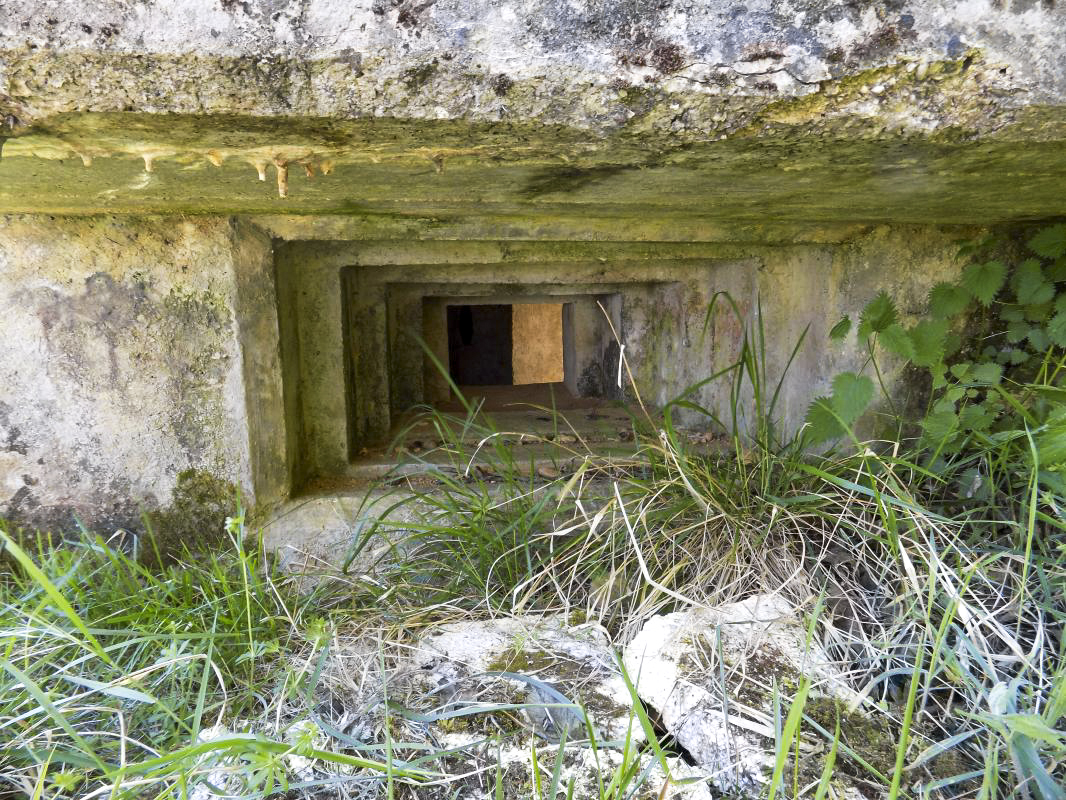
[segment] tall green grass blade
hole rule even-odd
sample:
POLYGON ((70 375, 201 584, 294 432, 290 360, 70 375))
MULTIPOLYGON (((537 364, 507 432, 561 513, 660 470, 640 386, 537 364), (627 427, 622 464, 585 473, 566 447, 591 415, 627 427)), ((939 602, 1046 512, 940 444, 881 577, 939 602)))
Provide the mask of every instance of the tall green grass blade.
POLYGON ((53 603, 84 637, 86 646, 92 649, 95 654, 114 667, 114 663, 61 592, 25 552, 4 530, 0 528, 0 553, 5 550, 11 554, 22 568, 27 572, 53 603))
POLYGON ((794 743, 797 742, 810 685, 809 678, 803 676, 780 733, 780 737, 776 743, 775 761, 768 789, 768 795, 771 800, 775 798, 783 785, 785 765, 794 743))
POLYGON ((6 660, 0 662, 0 667, 12 675, 38 704, 45 714, 69 736, 71 740, 101 771, 106 772, 108 768, 89 743, 82 737, 64 714, 56 708, 42 688, 26 674, 6 660))
POLYGON ((829 790, 835 765, 840 736, 840 726, 838 717, 829 752, 826 757, 818 784, 815 791, 814 800, 824 800, 829 790))

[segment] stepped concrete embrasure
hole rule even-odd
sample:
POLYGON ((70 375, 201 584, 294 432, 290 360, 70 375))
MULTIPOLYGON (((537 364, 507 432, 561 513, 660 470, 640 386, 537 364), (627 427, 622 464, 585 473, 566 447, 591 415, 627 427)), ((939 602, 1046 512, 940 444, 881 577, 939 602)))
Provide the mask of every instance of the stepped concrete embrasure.
MULTIPOLYGON (((388 2, 175 0, 169 3, 10 1, 0 11, 0 303, 5 339, 0 361, 0 513, 19 522, 57 528, 137 526, 141 510, 170 504, 180 475, 191 470, 234 485, 265 512, 307 489, 364 476, 354 465, 433 384, 414 338, 439 298, 512 292, 539 302, 608 300, 641 397, 655 406, 726 363, 739 345, 742 327, 726 314, 704 329, 708 299, 726 290, 751 319, 760 302, 772 368, 780 368, 808 324, 813 326, 780 401, 787 424, 798 425, 809 399, 862 354, 827 343, 827 327, 886 288, 907 316, 921 313, 929 287, 958 270, 954 242, 993 226, 1061 216, 1066 148, 1066 7, 1051 2, 832 2, 828 0, 665 2, 388 2)), ((589 333, 582 384, 608 386, 617 375, 618 352, 589 333)), ((693 399, 722 412, 729 392, 708 384, 693 399)), ((902 395, 908 390, 890 362, 885 377, 902 395)))

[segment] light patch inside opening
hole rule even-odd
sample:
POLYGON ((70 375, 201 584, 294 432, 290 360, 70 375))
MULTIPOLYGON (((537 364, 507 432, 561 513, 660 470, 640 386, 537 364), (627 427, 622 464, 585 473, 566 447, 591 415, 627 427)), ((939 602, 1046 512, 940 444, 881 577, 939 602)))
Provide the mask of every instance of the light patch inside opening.
POLYGON ((536 384, 561 383, 564 379, 564 358, 563 303, 517 303, 513 304, 465 304, 449 305, 447 310, 448 354, 449 371, 453 381, 460 386, 515 386, 536 384))

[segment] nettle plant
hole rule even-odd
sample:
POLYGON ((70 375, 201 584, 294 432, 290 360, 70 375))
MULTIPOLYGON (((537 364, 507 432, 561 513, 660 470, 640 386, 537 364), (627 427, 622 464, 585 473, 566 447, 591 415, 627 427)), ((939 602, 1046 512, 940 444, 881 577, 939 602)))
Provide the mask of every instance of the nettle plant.
MULTIPOLYGON (((1066 513, 1061 501, 1066 495, 1066 223, 1044 228, 1028 240, 1026 251, 1014 259, 993 258, 991 254, 1003 252, 1008 244, 1001 236, 965 244, 958 255, 971 261, 956 281, 937 284, 930 292, 927 316, 908 327, 902 322, 894 301, 883 291, 864 308, 855 334, 868 355, 860 371, 837 374, 830 396, 817 398, 807 411, 807 437, 810 444, 821 444, 845 437, 855 438, 851 428, 869 407, 879 386, 900 434, 909 435, 926 469, 955 479, 955 499, 992 500, 996 487, 1011 492, 1035 473, 1045 502, 1061 520, 1066 513), (931 387, 927 408, 907 419, 895 408, 883 382, 880 355, 891 354, 925 375, 931 387)), ((846 316, 829 332, 832 339, 842 342, 852 331, 852 321, 846 316)))

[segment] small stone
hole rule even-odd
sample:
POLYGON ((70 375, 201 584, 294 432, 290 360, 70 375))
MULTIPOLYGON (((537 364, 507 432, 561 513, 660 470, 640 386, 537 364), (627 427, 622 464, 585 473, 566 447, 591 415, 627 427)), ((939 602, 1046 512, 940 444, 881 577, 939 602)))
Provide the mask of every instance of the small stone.
POLYGON ((676 612, 651 617, 624 650, 623 662, 631 676, 639 676, 636 689, 640 698, 659 713, 664 727, 705 771, 715 776, 714 782, 721 793, 758 793, 762 787, 765 775, 774 765, 773 730, 764 721, 772 718, 772 684, 798 680, 802 674, 811 678, 822 695, 845 704, 857 700, 857 695, 845 683, 843 675, 817 643, 808 641, 805 628, 792 606, 779 595, 767 594, 715 608, 676 612), (720 673, 713 665, 717 652, 730 667, 725 688, 731 704, 726 705, 720 673), (741 705, 751 708, 755 713, 745 713, 741 705))

